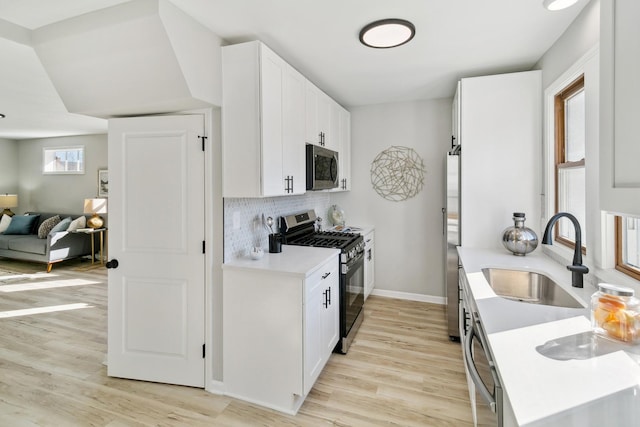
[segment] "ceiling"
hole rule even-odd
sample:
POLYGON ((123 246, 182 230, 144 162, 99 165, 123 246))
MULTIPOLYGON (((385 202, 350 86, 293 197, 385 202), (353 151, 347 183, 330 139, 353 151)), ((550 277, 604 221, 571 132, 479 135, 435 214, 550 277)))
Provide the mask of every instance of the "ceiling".
MULTIPOLYGON (((542 0, 322 0, 168 0, 230 43, 260 39, 327 93, 346 107, 452 96, 458 78, 530 69, 561 35, 590 0, 579 0, 575 6, 562 11, 550 12, 542 7, 542 0), (373 49, 362 46, 358 39, 358 31, 369 22, 384 18, 400 18, 410 20, 416 26, 416 35, 410 43, 394 49, 373 49)), ((0 138, 19 139, 106 132, 106 120, 68 113, 29 43, 29 31, 65 19, 128 1, 126 0, 0 0, 0 52, 3 62, 0 72, 0 112, 8 116, 0 121, 0 138)))

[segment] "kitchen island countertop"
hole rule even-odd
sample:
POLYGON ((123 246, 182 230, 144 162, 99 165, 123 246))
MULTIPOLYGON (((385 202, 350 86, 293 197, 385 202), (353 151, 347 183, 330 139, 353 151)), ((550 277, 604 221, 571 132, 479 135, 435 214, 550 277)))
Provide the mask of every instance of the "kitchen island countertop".
POLYGON ((524 257, 516 257, 502 250, 459 248, 458 250, 480 318, 483 324, 510 410, 505 425, 535 426, 576 426, 599 425, 640 426, 640 345, 632 345, 596 336, 591 330, 589 305, 590 297, 596 289, 586 281, 583 289, 571 287, 571 274, 565 267, 546 256, 539 250, 524 257), (550 277, 583 304, 583 309, 554 307, 513 301, 497 296, 489 285, 481 270, 486 267, 520 269, 542 273, 550 277))

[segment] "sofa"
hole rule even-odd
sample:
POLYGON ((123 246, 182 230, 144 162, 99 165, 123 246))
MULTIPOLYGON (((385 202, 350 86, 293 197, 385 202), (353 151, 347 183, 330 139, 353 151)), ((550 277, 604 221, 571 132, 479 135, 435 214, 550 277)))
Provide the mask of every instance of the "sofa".
POLYGON ((91 236, 86 233, 73 231, 79 228, 85 228, 86 219, 91 216, 35 212, 31 212, 24 215, 16 215, 9 220, 5 218, 0 218, 0 223, 6 223, 0 230, 0 257, 29 261, 46 263, 46 270, 48 274, 55 263, 92 254, 91 241, 91 236))

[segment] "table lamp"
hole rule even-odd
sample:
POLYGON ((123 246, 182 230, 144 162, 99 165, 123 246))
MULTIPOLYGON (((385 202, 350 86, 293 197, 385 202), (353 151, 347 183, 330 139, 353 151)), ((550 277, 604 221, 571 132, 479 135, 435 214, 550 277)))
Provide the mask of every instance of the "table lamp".
POLYGON ((96 198, 92 199, 84 199, 84 213, 89 214, 89 213, 94 215, 87 220, 87 226, 91 228, 97 229, 102 228, 104 224, 104 219, 97 214, 103 214, 107 213, 107 199, 96 198))
POLYGON ((5 194, 0 196, 0 208, 5 208, 0 214, 0 218, 3 214, 11 217, 15 215, 9 208, 14 208, 18 206, 18 199, 17 195, 13 194, 5 194))

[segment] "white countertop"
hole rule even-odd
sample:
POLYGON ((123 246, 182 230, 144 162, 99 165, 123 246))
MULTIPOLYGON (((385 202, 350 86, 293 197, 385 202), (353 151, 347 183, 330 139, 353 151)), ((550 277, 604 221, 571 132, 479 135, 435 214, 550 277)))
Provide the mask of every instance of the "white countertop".
POLYGON ((270 253, 266 249, 263 257, 257 261, 247 257, 240 258, 223 264, 223 269, 239 269, 262 270, 266 272, 276 272, 280 274, 288 274, 298 276, 305 277, 313 273, 327 261, 339 254, 340 250, 336 249, 286 245, 282 245, 282 253, 270 253))
POLYGON ((325 231, 341 231, 343 227, 349 230, 346 232, 356 233, 360 234, 364 236, 368 234, 372 231, 374 231, 374 227, 373 226, 365 225, 360 226, 358 225, 347 225, 343 226, 332 226, 325 231), (340 228, 340 230, 335 229, 340 228))
POLYGON ((571 287, 571 273, 539 250, 524 257, 517 257, 500 250, 459 248, 459 254, 488 339, 488 344, 493 355, 505 394, 508 398, 518 425, 525 426, 552 426, 595 425, 640 426, 640 345, 633 346, 596 336, 591 332, 589 300, 595 289, 586 282, 583 289, 571 287), (583 303, 585 309, 572 309, 530 304, 504 299, 495 294, 480 270, 485 267, 514 268, 544 273, 583 303))

